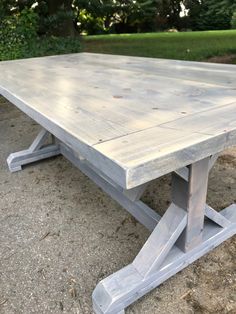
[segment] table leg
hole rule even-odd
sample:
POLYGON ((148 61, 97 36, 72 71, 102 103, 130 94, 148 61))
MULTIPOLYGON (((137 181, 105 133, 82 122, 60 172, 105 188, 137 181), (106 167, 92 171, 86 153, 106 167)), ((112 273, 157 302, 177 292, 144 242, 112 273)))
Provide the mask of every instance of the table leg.
POLYGON ((145 244, 133 262, 129 265, 99 282, 93 293, 93 306, 95 314, 116 314, 123 310, 132 303, 199 258, 236 233, 236 205, 232 205, 218 213, 206 204, 207 182, 210 159, 204 159, 189 166, 188 176, 187 180, 177 174, 173 174, 172 183, 172 203, 156 226, 145 244), (205 215, 208 218, 204 221, 205 215))
POLYGON ((37 136, 29 148, 25 150, 18 152, 10 154, 8 158, 7 159, 8 166, 10 171, 14 172, 22 170, 22 166, 30 163, 51 157, 55 156, 60 154, 60 150, 59 146, 56 142, 54 137, 47 131, 43 129, 42 129, 37 136), (49 139, 47 138, 52 137, 51 140, 51 144, 45 145, 45 142, 49 139))
POLYGON ((197 162, 172 174, 172 202, 162 218, 145 204, 139 200, 146 186, 144 185, 127 191, 118 186, 97 169, 87 162, 78 152, 74 152, 71 148, 52 137, 52 144, 44 145, 50 134, 46 130, 42 130, 28 149, 20 152, 11 154, 7 160, 11 172, 21 170, 23 165, 57 155, 62 154, 90 178, 115 200, 125 208, 141 223, 152 232, 150 236, 132 263, 122 269, 99 282, 93 293, 93 306, 96 314, 123 314, 125 308, 138 299, 193 262, 236 233, 236 205, 231 205, 219 213, 206 204, 207 183, 209 171, 216 159, 211 157, 197 162))
POLYGON ((198 245, 202 243, 206 199, 208 182, 208 176, 209 162, 210 158, 206 158, 189 166, 188 179, 187 181, 178 175, 174 173, 172 175, 172 201, 177 205, 184 209, 188 215, 187 221, 187 225, 184 231, 181 236, 178 240, 178 244, 181 249, 186 252, 192 249, 198 245))

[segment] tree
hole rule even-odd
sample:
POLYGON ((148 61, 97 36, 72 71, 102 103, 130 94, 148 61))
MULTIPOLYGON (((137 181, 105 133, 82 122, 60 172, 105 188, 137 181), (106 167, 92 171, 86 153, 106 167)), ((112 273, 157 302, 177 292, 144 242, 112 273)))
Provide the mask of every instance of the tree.
POLYGON ((139 0, 135 1, 118 1, 117 6, 117 12, 114 16, 115 28, 118 33, 130 32, 134 32, 155 31, 156 29, 156 22, 155 20, 157 12, 156 7, 156 0, 139 0))
POLYGON ((0 18, 2 21, 4 17, 9 16, 13 13, 11 11, 14 6, 14 5, 16 1, 14 0, 1 0, 0 3, 0 18))
POLYGON ((196 25, 199 19, 199 15, 201 11, 201 6, 202 4, 200 0, 186 0, 182 3, 184 3, 184 5, 188 11, 188 14, 190 22, 190 29, 191 27, 194 31, 196 29, 196 25))
POLYGON ((74 9, 76 16, 76 18, 80 32, 85 32, 89 34, 94 34, 108 31, 112 28, 113 22, 113 18, 117 10, 116 3, 112 0, 89 0, 91 1, 83 0, 74 0, 73 3, 74 9))
POLYGON ((111 31, 119 33, 129 32, 150 31, 155 31, 156 4, 156 0, 115 0, 117 1, 109 0, 92 0, 88 1, 82 0, 75 0, 74 5, 77 12, 78 20, 81 30, 89 31, 87 33, 98 32, 107 32, 111 31))
POLYGON ((236 12, 234 12, 231 20, 231 25, 232 29, 236 29, 236 12))
POLYGON ((39 35, 51 35, 69 37, 74 36, 80 32, 85 32, 89 34, 108 33, 141 32, 163 30, 173 27, 178 29, 187 28, 191 28, 195 30, 225 29, 231 27, 231 20, 234 12, 236 12, 236 0, 136 0, 43 0, 39 1, 33 0, 0 0, 0 19, 3 20, 5 16, 20 15, 24 9, 32 9, 38 16, 38 25, 37 29, 39 35), (183 4, 188 11, 188 15, 183 18, 180 14, 183 8, 183 4))
POLYGON ((180 14, 182 10, 182 9, 181 5, 183 1, 181 0, 157 0, 156 3, 157 15, 159 23, 159 28, 162 28, 166 29, 172 27, 180 29, 181 27, 181 19, 180 14))
POLYGON ((218 1, 212 0, 185 0, 184 3, 187 9, 189 9, 189 15, 191 22, 191 27, 195 30, 230 29, 230 23, 233 12, 233 8, 235 7, 235 0, 222 0, 218 1))
POLYGON ((75 36, 77 33, 76 29, 75 18, 72 6, 73 2, 72 0, 46 0, 44 1, 39 1, 36 9, 38 13, 41 18, 41 31, 46 32, 52 35, 67 37, 68 36, 75 36))

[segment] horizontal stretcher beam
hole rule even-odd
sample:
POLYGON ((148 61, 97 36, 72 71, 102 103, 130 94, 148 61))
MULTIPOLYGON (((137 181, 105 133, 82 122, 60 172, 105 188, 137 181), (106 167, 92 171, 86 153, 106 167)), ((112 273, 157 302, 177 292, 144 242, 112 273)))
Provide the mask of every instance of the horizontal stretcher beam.
POLYGON ((127 190, 120 187, 71 148, 53 137, 46 130, 42 130, 28 149, 10 155, 7 160, 9 168, 12 172, 21 170, 23 165, 61 154, 69 160, 102 189, 123 207, 152 233, 132 263, 122 269, 99 282, 93 293, 93 309, 96 314, 123 314, 126 307, 182 269, 236 233, 236 205, 230 206, 219 213, 206 204, 206 198, 208 175, 209 171, 216 160, 217 156, 211 156, 172 173, 172 203, 162 217, 145 204, 139 200, 145 189, 146 184, 127 190), (46 144, 51 137, 50 144, 46 144))
MULTIPOLYGON (((11 172, 22 170, 22 166, 31 163, 62 154, 100 187, 104 191, 109 195, 123 207, 151 232, 152 232, 162 217, 145 204, 139 200, 145 189, 147 184, 129 190, 125 190, 119 186, 90 164, 81 156, 66 145, 53 138, 52 143, 45 146, 44 144, 51 135, 48 131, 42 129, 28 149, 18 152, 10 154, 7 160, 8 165, 11 172)), ((223 226, 227 225, 227 221, 213 209, 206 205, 205 212, 206 216, 220 225, 223 226)), ((187 167, 175 171, 178 175, 186 180, 188 180, 189 171, 187 167)), ((212 157, 211 167, 215 161, 217 157, 212 157)))
POLYGON ((92 167, 84 160, 78 157, 70 148, 63 144, 60 143, 61 153, 63 155, 69 160, 77 167, 94 182, 103 190, 122 206, 142 224, 148 229, 152 231, 160 220, 161 217, 155 212, 141 201, 138 200, 134 201, 131 200, 119 189, 100 175, 98 169, 97 171, 92 167))
POLYGON ((45 130, 43 128, 28 149, 18 152, 10 154, 7 160, 8 165, 11 172, 22 170, 22 166, 31 163, 62 154, 109 195, 123 207, 151 232, 154 229, 161 217, 154 211, 141 201, 139 199, 144 191, 146 186, 144 185, 127 191, 116 184, 97 169, 90 164, 81 156, 66 145, 52 138, 52 143, 45 145, 45 143, 50 138, 51 134, 45 130))

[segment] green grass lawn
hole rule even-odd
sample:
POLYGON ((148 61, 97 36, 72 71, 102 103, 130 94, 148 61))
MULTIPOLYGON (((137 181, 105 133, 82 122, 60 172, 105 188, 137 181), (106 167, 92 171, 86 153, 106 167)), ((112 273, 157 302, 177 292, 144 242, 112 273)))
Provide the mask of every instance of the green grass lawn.
POLYGON ((90 52, 103 53, 150 57, 201 61, 214 56, 219 56, 233 54, 236 56, 236 30, 229 30, 225 31, 216 31, 194 32, 164 33, 129 34, 111 35, 83 36, 83 51, 90 52))

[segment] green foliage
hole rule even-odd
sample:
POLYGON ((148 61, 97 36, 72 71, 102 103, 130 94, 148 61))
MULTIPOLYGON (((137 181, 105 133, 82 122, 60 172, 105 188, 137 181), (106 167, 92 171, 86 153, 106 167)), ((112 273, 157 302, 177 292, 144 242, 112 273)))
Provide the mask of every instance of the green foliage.
POLYGON ((1 20, 7 16, 11 14, 11 11, 14 6, 16 1, 12 0, 0 0, 0 20, 1 20))
POLYGON ((191 27, 195 30, 213 30, 230 29, 230 24, 232 15, 236 6, 235 0, 218 0, 220 1, 212 0, 185 0, 184 3, 187 9, 189 9, 189 15, 191 22, 191 27))
POLYGON ((10 16, 6 16, 0 23, 0 60, 20 58, 22 54, 22 50, 25 49, 29 42, 37 38, 37 14, 33 12, 33 10, 25 8, 20 13, 10 16))
POLYGON ((38 17, 38 15, 31 9, 24 8, 17 16, 16 14, 16 32, 22 36, 23 36, 24 40, 26 41, 31 40, 37 37, 38 17))
POLYGON ((58 10, 55 14, 50 15, 46 16, 43 20, 43 25, 45 33, 53 34, 57 32, 57 30, 63 28, 64 23, 68 20, 72 20, 74 16, 73 12, 71 11, 58 10))
POLYGON ((169 28, 201 30, 220 29, 227 29, 231 27, 231 19, 233 14, 236 10, 236 0, 136 0, 44 0, 40 1, 30 0, 0 0, 0 20, 4 16, 15 16, 22 13, 24 8, 31 8, 30 10, 38 15, 37 22, 37 29, 38 35, 72 36, 76 36, 77 32, 90 34, 113 33, 127 33, 165 30, 169 28), (182 14, 183 4, 188 14, 184 16, 179 16, 182 14))
POLYGON ((131 15, 129 12, 128 15, 127 20, 127 24, 134 28, 135 33, 136 32, 149 31, 155 31, 157 27, 156 22, 156 16, 157 12, 156 1, 150 0, 141 0, 134 2, 134 6, 131 15))
POLYGON ((75 10, 72 9, 72 0, 47 0, 43 1, 38 1, 35 10, 38 14, 40 19, 39 20, 39 35, 49 35, 62 36, 66 37, 69 36, 73 36, 76 34, 76 30, 75 26, 76 22, 76 17, 75 10))
POLYGON ((0 60, 8 60, 12 59, 32 57, 56 54, 71 53, 80 51, 80 41, 69 38, 63 38, 50 36, 46 37, 38 37, 37 33, 38 23, 38 16, 32 9, 28 9, 24 8, 21 12, 11 16, 7 16, 1 21, 0 28, 0 60))
POLYGON ((21 58, 39 57, 43 56, 54 55, 72 53, 76 53, 81 51, 81 46, 80 39, 78 38, 76 39, 68 37, 43 36, 41 37, 36 38, 38 39, 32 41, 26 46, 23 48, 21 58))
POLYGON ((79 30, 90 34, 94 34, 111 32, 120 33, 143 32, 148 31, 165 30, 169 28, 186 29, 192 28, 193 30, 230 29, 230 22, 233 10, 236 6, 236 0, 173 0, 138 0, 134 1, 130 0, 103 0, 105 1, 95 0, 86 1, 84 0, 73 0, 74 8, 76 12, 77 20, 80 25, 79 30), (189 16, 180 17, 182 10, 184 4, 189 13, 189 16))
POLYGON ((166 21, 165 29, 172 27, 176 28, 180 28, 181 21, 180 17, 180 13, 182 9, 181 5, 183 1, 173 0, 157 0, 157 12, 159 19, 160 17, 166 21))
POLYGON ((89 34, 93 33, 94 34, 112 32, 122 33, 127 32, 153 31, 156 30, 157 0, 135 0, 137 1, 129 0, 119 0, 115 1, 111 0, 107 0, 103 1, 95 0, 86 1, 82 0, 76 0, 73 2, 75 11, 77 12, 77 20, 79 24, 79 30, 89 34))
MULTIPOLYGON (((0 60, 11 59, 60 53, 75 52, 80 51, 80 46, 79 33, 93 34, 126 33, 153 32, 170 28, 198 30, 236 28, 236 16, 232 13, 236 12, 236 0, 127 0, 44 0, 40 1, 30 0, 0 0, 0 60), (182 5, 184 5, 189 14, 183 17, 179 17, 182 10, 182 5)), ((190 55, 189 51, 186 56, 190 55)))
POLYGON ((54 55, 72 53, 76 53, 81 51, 81 46, 80 39, 76 39, 60 37, 48 36, 46 37, 39 37, 35 39, 28 42, 24 45, 20 45, 17 49, 1 50, 1 44, 0 47, 0 60, 13 60, 11 59, 38 57, 50 55, 54 55))
POLYGON ((231 20, 231 25, 232 29, 236 29, 236 12, 234 12, 231 20))
POLYGON ((97 34, 106 33, 107 29, 104 24, 104 18, 102 17, 98 17, 94 16, 90 13, 89 13, 84 9, 85 10, 80 10, 78 17, 79 25, 79 30, 82 34, 84 32, 89 35, 97 34))

